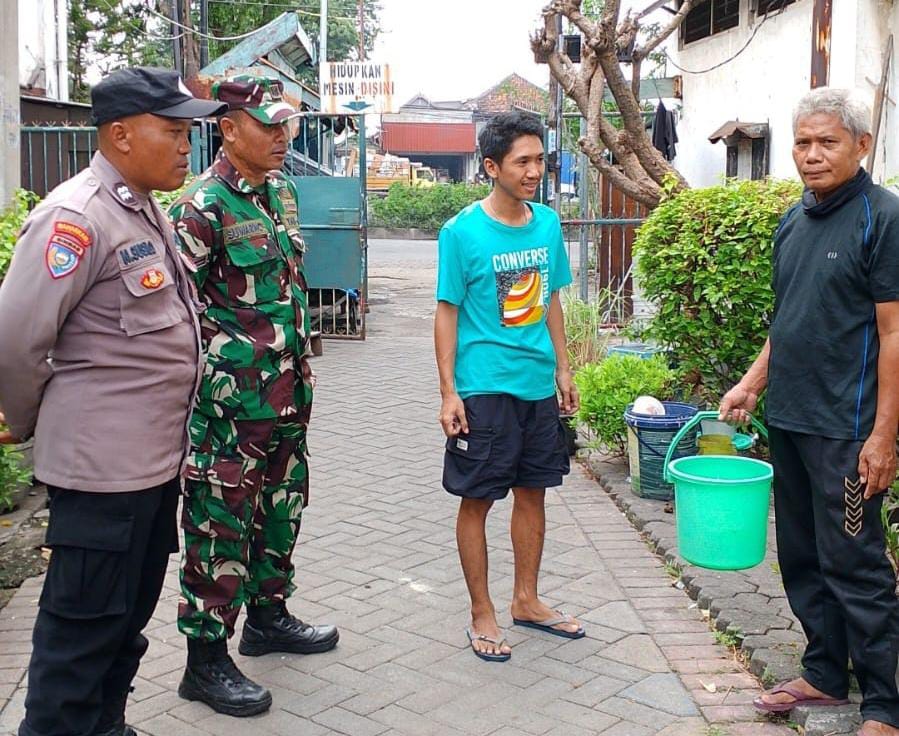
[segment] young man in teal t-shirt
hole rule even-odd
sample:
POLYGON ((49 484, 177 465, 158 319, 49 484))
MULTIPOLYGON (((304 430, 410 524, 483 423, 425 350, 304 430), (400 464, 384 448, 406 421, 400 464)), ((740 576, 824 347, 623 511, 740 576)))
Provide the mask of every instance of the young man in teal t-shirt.
POLYGON ((545 171, 542 127, 537 119, 517 113, 504 113, 490 120, 478 137, 485 168, 494 185, 489 197, 462 210, 440 230, 435 344, 442 398, 440 420, 447 437, 443 483, 448 492, 461 497, 457 523, 457 540, 461 562, 471 599, 471 625, 467 633, 474 653, 484 660, 505 661, 512 655, 498 627, 487 581, 486 517, 494 501, 505 497, 511 488, 514 497, 511 530, 515 562, 514 592, 511 606, 512 622, 569 638, 581 638, 585 631, 575 619, 542 603, 536 593, 545 529, 545 488, 560 485, 570 466, 559 417, 560 406, 567 414, 577 409, 578 399, 567 360, 564 320, 558 290, 572 282, 558 217, 551 209, 531 202, 545 171))

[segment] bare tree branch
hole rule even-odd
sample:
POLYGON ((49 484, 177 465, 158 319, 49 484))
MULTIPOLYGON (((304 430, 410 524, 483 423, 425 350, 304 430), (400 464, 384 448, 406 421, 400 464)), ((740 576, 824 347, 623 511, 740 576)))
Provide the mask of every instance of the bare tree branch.
POLYGON ((600 25, 604 26, 609 34, 616 35, 618 20, 620 12, 620 0, 605 0, 602 11, 600 25))
POLYGON ((634 52, 630 80, 626 79, 619 60, 619 52, 635 47, 640 29, 639 20, 629 14, 619 22, 621 0, 606 0, 598 21, 587 18, 582 11, 582 0, 553 0, 544 8, 542 25, 530 39, 537 62, 548 64, 552 75, 566 95, 574 102, 587 122, 586 134, 577 142, 594 167, 606 176, 619 189, 640 202, 652 206, 660 200, 662 183, 669 176, 675 176, 681 188, 688 184, 655 147, 646 131, 639 97, 641 64, 648 54, 674 32, 698 0, 686 0, 676 16, 660 33, 634 52), (579 69, 559 48, 558 22, 561 15, 583 34, 581 64, 579 69), (621 115, 623 130, 618 129, 604 116, 604 94, 608 87, 621 115))
POLYGON ((631 147, 648 175, 660 185, 665 177, 674 171, 670 165, 653 145, 645 131, 644 119, 637 99, 623 75, 617 56, 610 54, 600 54, 599 60, 607 82, 621 113, 624 126, 629 135, 631 147))
POLYGON ((556 0, 544 10, 544 18, 548 11, 552 11, 553 19, 558 13, 567 18, 581 32, 585 39, 592 39, 599 36, 600 29, 598 25, 581 13, 581 0, 556 0))
POLYGON ((582 140, 581 147, 593 166, 611 182, 617 189, 641 203, 651 207, 658 203, 660 196, 660 191, 648 177, 638 181, 631 178, 615 166, 609 163, 605 157, 603 149, 590 141, 582 140))
POLYGON ((634 50, 634 60, 638 59, 642 61, 679 28, 682 23, 693 6, 697 4, 697 0, 684 0, 683 4, 667 26, 662 29, 659 34, 651 39, 644 45, 634 50))

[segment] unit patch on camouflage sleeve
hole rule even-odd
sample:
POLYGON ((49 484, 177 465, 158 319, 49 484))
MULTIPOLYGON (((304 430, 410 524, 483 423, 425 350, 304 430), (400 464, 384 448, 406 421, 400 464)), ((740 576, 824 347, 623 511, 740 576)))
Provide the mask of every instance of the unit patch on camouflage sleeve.
POLYGON ((53 279, 60 279, 72 273, 76 270, 85 251, 92 243, 92 239, 89 233, 80 226, 64 221, 56 221, 53 226, 53 230, 46 245, 45 260, 49 273, 53 279))
POLYGON ((224 243, 229 244, 254 237, 269 236, 269 229, 263 220, 259 219, 254 219, 241 222, 223 227, 222 231, 224 243))
POLYGON ((286 187, 278 190, 278 195, 286 212, 290 212, 297 213, 297 203, 290 190, 286 187))

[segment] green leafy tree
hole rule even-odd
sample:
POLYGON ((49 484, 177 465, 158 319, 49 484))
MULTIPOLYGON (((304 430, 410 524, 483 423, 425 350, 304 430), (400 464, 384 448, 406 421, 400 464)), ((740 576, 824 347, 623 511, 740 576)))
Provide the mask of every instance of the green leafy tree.
MULTIPOLYGON (((172 35, 181 36, 187 77, 197 71, 199 55, 199 0, 184 0, 184 13, 178 21, 190 30, 174 29, 161 16, 174 17, 174 0, 69 0, 69 62, 72 81, 71 95, 73 100, 86 101, 89 97, 87 70, 92 66, 105 73, 121 67, 140 64, 167 67, 173 66, 172 35)), ((208 5, 209 35, 220 38, 241 36, 263 26, 286 11, 294 10, 300 13, 302 26, 314 44, 318 44, 320 21, 320 0, 277 0, 270 3, 257 0, 211 0, 208 5)), ((358 0, 330 0, 328 29, 329 61, 359 58, 358 0)), ((380 22, 381 0, 363 0, 364 52, 368 57, 381 30, 380 22)), ((238 43, 239 39, 217 41, 209 39, 209 58, 213 60, 238 43)), ((310 65, 300 71, 300 80, 317 87, 318 70, 310 65)))
POLYGON ((89 66, 95 66, 104 74, 121 67, 139 64, 162 66, 171 65, 171 41, 165 40, 164 23, 150 13, 145 5, 134 0, 127 2, 113 2, 109 0, 68 0, 68 56, 71 83, 70 96, 75 101, 88 101, 90 89, 86 77, 89 66))
POLYGON ((9 205, 0 215, 0 281, 1 283, 8 269, 16 242, 23 223, 31 209, 37 204, 39 198, 35 193, 21 189, 17 189, 9 205))
MULTIPOLYGON (((266 24, 287 10, 284 0, 272 3, 234 0, 230 2, 209 3, 209 31, 211 35, 220 37, 241 35, 266 24)), ((359 47, 358 0, 329 0, 328 15, 328 60, 333 61, 359 58, 359 47)), ((312 42, 318 46, 320 32, 320 0, 295 0, 288 4, 300 14, 301 24, 312 42)), ((366 58, 370 53, 381 30, 380 20, 381 0, 364 0, 363 11, 364 41, 363 45, 366 58)), ((238 40, 226 41, 209 41, 210 58, 216 58, 237 44, 238 40)), ((317 86, 318 80, 318 69, 308 66, 300 72, 301 81, 317 86)))
POLYGON ((489 192, 488 185, 450 184, 441 184, 428 188, 418 188, 399 183, 393 183, 385 197, 370 200, 374 226, 405 228, 417 228, 429 230, 439 230, 445 222, 466 206, 485 197, 489 192))

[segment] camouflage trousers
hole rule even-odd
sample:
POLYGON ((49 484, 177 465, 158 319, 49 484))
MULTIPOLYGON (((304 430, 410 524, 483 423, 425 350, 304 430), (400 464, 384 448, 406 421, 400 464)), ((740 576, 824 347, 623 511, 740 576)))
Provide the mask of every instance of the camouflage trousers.
POLYGON ((213 641, 232 636, 241 605, 266 605, 289 598, 294 589, 291 557, 300 527, 302 512, 308 500, 307 425, 288 418, 247 421, 234 421, 195 414, 191 426, 192 451, 188 460, 182 516, 185 546, 182 558, 178 629, 188 637, 213 641))

